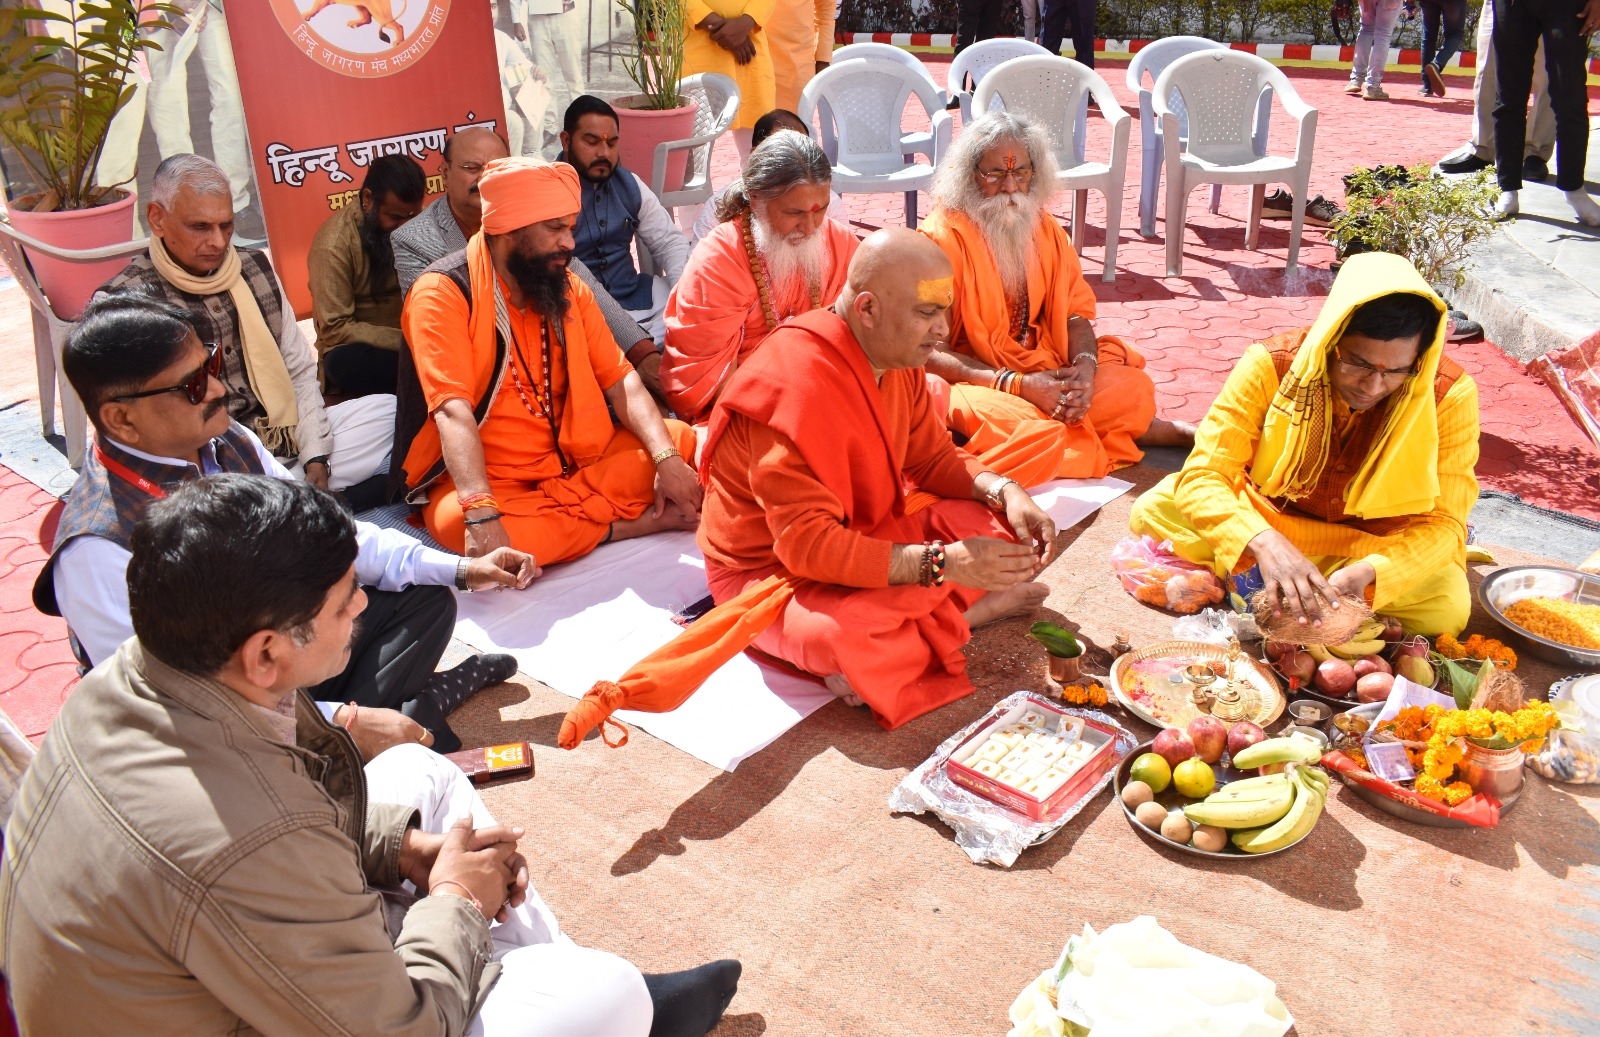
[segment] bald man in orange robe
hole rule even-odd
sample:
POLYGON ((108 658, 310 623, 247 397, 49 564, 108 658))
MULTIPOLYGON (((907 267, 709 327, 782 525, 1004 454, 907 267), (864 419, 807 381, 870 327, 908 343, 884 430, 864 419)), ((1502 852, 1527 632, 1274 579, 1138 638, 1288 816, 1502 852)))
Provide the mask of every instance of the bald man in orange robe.
POLYGON ((412 440, 404 461, 408 501, 421 506, 428 530, 442 545, 473 557, 512 544, 546 564, 583 556, 605 541, 698 526, 701 490, 685 456, 693 456, 694 433, 680 422, 664 422, 642 382, 623 356, 587 286, 567 272, 581 192, 573 168, 529 158, 492 160, 479 181, 483 224, 463 251, 438 262, 414 282, 401 321, 429 417, 412 440))
POLYGON ((1067 234, 1043 207, 1055 184, 1055 166, 1045 133, 1027 118, 993 111, 974 121, 944 160, 935 190, 937 206, 920 230, 940 245, 953 264, 956 284, 950 349, 930 361, 928 370, 951 384, 949 424, 966 439, 967 448, 1026 483, 1051 478, 1097 478, 1142 459, 1142 446, 1191 444, 1194 429, 1156 418, 1154 387, 1140 355, 1118 338, 1094 334, 1095 300, 1067 234))
POLYGON ((930 400, 922 365, 948 333, 951 267, 937 247, 910 230, 879 230, 863 242, 850 265, 848 283, 833 309, 807 312, 779 328, 730 381, 713 414, 701 464, 706 483, 705 517, 699 536, 713 595, 720 605, 779 575, 794 594, 774 623, 755 637, 754 647, 819 677, 845 701, 869 705, 880 724, 891 729, 972 691, 962 650, 973 626, 1037 608, 1048 589, 1032 579, 1053 555, 1054 526, 1018 483, 990 471, 952 443, 930 400), (907 515, 905 497, 915 489, 939 498, 928 508, 907 515))
POLYGON ((779 327, 800 314, 832 304, 845 284, 846 271, 859 242, 849 228, 827 217, 832 173, 825 154, 810 138, 788 129, 771 134, 752 152, 742 179, 729 187, 717 212, 721 223, 697 245, 668 302, 666 312, 666 342, 660 373, 668 403, 680 418, 702 423, 734 371, 779 327))

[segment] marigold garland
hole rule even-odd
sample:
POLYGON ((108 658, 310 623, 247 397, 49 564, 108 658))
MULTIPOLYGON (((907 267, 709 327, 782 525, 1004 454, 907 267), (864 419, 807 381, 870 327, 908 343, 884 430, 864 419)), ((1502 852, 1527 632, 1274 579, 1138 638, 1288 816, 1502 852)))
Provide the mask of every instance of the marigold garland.
POLYGON ((1534 700, 1512 713, 1482 709, 1445 709, 1437 705, 1405 707, 1391 720, 1380 726, 1379 730, 1392 732, 1403 741, 1426 743, 1420 752, 1406 747, 1416 773, 1415 790, 1425 797, 1453 806, 1472 795, 1472 789, 1462 781, 1449 781, 1466 755, 1465 739, 1487 742, 1498 738, 1527 750, 1535 749, 1547 733, 1559 725, 1559 717, 1547 701, 1534 700))
POLYGON ((1517 656, 1513 649, 1496 639, 1484 637, 1478 634, 1471 635, 1464 643, 1447 634, 1441 634, 1436 640, 1436 652, 1445 658, 1455 660, 1467 658, 1479 660, 1491 659, 1498 668, 1513 672, 1517 665, 1517 656))
POLYGON ((1074 705, 1091 705, 1102 708, 1107 702, 1107 693, 1105 688, 1097 684, 1081 685, 1074 684, 1065 686, 1062 690, 1062 697, 1065 702, 1074 705))

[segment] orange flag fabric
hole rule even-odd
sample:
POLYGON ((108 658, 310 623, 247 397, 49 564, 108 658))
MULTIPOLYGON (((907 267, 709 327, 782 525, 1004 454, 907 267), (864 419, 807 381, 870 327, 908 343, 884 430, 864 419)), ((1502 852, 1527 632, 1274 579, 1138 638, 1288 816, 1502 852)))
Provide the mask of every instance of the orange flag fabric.
POLYGON ((601 736, 613 748, 627 744, 627 728, 611 718, 612 712, 624 708, 656 713, 672 711, 689 698, 718 668, 747 647, 782 615, 802 580, 779 573, 755 584, 735 598, 711 610, 673 640, 637 662, 618 682, 600 681, 565 715, 557 741, 562 749, 575 749, 594 728, 608 724, 622 731, 617 741, 601 736))

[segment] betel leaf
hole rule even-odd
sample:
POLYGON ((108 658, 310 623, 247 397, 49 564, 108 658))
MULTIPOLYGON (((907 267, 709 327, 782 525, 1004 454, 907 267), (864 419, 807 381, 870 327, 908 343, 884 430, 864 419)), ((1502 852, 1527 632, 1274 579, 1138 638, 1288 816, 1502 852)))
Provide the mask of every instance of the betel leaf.
POLYGON ((1031 636, 1042 644, 1050 655, 1060 658, 1073 658, 1082 654, 1084 648, 1072 632, 1057 625, 1046 622, 1038 622, 1031 626, 1029 632, 1031 636))
POLYGON ((1476 673, 1465 664, 1472 660, 1454 660, 1432 653, 1431 660, 1440 673, 1439 689, 1450 693, 1459 709, 1469 709, 1483 678, 1487 676, 1492 666, 1492 661, 1483 660, 1476 673))

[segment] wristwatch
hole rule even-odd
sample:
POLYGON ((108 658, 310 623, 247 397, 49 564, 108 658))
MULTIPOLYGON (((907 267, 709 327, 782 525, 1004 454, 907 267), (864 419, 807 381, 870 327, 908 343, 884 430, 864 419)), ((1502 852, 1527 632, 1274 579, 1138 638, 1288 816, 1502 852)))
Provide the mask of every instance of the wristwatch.
POLYGON ((455 582, 455 586, 458 591, 465 593, 471 592, 467 577, 469 561, 467 557, 462 557, 459 561, 456 571, 455 582))
POLYGON ((991 509, 997 511, 1003 510, 1003 492, 1008 485, 1020 485, 1013 479, 1002 476, 991 485, 984 495, 984 499, 991 509))

